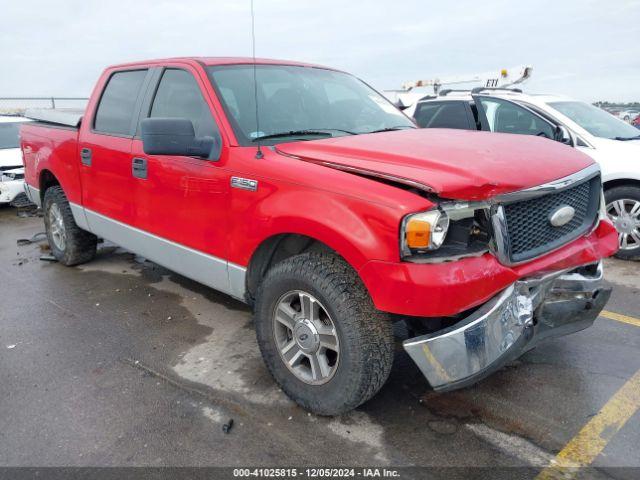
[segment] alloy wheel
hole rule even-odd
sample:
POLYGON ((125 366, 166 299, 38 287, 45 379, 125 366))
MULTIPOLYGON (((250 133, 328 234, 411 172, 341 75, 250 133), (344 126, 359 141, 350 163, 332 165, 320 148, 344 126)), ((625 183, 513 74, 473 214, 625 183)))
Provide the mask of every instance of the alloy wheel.
POLYGON ((60 251, 64 251, 66 247, 66 230, 62 213, 59 207, 56 203, 53 203, 49 209, 48 217, 51 236, 54 244, 60 251))
POLYGON ((336 372, 340 353, 339 341, 335 325, 324 306, 312 295, 304 291, 295 290, 286 293, 279 299, 274 310, 272 323, 276 345, 282 360, 290 371, 300 380, 307 384, 318 385, 328 382, 336 372))
POLYGON ((617 229, 620 249, 626 251, 640 248, 640 201, 628 198, 615 200, 606 205, 607 214, 617 229))

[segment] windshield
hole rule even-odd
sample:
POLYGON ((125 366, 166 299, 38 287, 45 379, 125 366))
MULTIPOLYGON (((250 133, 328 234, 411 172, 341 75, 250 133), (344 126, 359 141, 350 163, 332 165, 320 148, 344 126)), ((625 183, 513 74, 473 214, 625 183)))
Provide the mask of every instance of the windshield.
POLYGON ((22 122, 11 122, 7 123, 0 123, 0 149, 19 148, 19 127, 22 122))
POLYGON ((255 140, 262 137, 274 136, 263 141, 267 144, 297 140, 307 140, 354 134, 368 133, 388 129, 415 128, 414 124, 386 99, 355 77, 344 73, 319 68, 277 65, 260 65, 256 66, 257 94, 254 90, 254 74, 253 65, 209 66, 208 71, 211 80, 222 102, 240 144, 245 145, 255 144, 255 140), (257 95, 259 110, 259 131, 256 123, 255 99, 257 95))
POLYGON ((594 136, 599 137, 613 139, 624 139, 637 137, 640 133, 636 128, 618 119, 604 110, 589 104, 583 102, 573 101, 563 101, 561 102, 549 102, 550 106, 576 123, 581 127, 594 136))

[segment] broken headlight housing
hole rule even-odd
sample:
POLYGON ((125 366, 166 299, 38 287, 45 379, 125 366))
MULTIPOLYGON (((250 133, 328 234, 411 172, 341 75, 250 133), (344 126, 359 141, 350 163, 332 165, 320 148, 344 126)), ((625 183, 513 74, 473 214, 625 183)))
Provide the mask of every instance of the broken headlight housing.
POLYGON ((402 222, 400 232, 400 247, 403 260, 421 263, 454 260, 462 257, 480 255, 488 251, 491 236, 490 215, 490 208, 488 204, 483 202, 443 202, 433 209, 423 212, 407 215, 402 222))

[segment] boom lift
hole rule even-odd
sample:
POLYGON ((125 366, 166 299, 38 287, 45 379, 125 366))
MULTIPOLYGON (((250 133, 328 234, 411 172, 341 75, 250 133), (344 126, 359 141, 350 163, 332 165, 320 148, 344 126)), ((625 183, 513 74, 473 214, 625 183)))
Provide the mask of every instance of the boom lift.
POLYGON ((472 83, 478 84, 479 83, 485 88, 504 88, 523 83, 531 77, 533 69, 532 65, 523 65, 510 68, 505 68, 495 71, 487 72, 476 74, 462 75, 413 81, 403 83, 400 90, 385 90, 386 96, 401 108, 406 108, 421 98, 426 96, 424 91, 415 91, 415 89, 426 87, 433 87, 433 94, 437 96, 440 93, 443 86, 453 86, 472 83))

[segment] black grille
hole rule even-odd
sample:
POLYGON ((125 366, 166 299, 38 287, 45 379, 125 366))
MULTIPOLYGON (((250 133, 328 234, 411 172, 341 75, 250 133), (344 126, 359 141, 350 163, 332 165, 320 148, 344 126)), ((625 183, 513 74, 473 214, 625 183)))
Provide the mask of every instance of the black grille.
POLYGON ((24 179, 24 173, 14 173, 6 174, 5 172, 4 176, 7 177, 12 180, 17 180, 24 179))
POLYGON ((598 208, 601 186, 599 177, 595 177, 584 182, 557 192, 547 194, 531 199, 504 205, 504 210, 511 262, 521 262, 543 254, 573 240, 585 232, 593 225, 598 214, 598 208), (569 205, 575 209, 574 217, 565 225, 555 228, 550 222, 550 217, 554 211, 560 207, 569 205))

